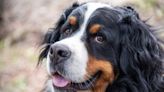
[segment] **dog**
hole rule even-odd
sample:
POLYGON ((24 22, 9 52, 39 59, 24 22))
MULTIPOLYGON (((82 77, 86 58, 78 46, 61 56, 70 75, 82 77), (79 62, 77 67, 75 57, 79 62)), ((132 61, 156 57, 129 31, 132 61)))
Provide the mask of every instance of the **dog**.
POLYGON ((130 6, 118 7, 113 7, 108 4, 91 2, 81 4, 75 3, 70 7, 64 11, 54 28, 52 28, 46 33, 42 44, 44 47, 41 51, 39 58, 39 64, 45 57, 47 61, 47 68, 49 76, 45 87, 43 92, 164 92, 164 83, 162 77, 163 69, 164 69, 162 65, 163 61, 164 52, 162 48, 159 43, 159 39, 154 35, 153 30, 150 25, 146 24, 146 22, 141 20, 138 13, 130 6))

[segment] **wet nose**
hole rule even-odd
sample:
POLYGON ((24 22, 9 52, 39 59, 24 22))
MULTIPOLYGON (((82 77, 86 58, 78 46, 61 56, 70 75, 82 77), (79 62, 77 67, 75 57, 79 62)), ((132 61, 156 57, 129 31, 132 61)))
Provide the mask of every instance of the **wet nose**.
POLYGON ((66 60, 71 56, 71 52, 67 46, 63 45, 52 45, 50 48, 50 50, 49 55, 51 60, 56 62, 66 60))

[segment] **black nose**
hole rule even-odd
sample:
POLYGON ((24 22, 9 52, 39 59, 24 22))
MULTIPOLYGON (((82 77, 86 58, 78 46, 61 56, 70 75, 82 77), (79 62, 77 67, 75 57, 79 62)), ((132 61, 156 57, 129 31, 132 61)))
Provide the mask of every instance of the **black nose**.
POLYGON ((51 54, 49 54, 51 61, 57 62, 61 61, 66 60, 70 57, 71 53, 71 52, 67 46, 61 45, 52 45, 50 48, 50 52, 49 53, 51 54))

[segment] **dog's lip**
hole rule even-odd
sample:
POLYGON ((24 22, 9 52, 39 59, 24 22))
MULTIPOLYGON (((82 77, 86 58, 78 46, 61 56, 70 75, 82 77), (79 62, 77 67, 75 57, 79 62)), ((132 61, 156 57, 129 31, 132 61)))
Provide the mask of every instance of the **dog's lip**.
POLYGON ((71 80, 65 79, 63 79, 67 81, 67 83, 56 85, 53 80, 53 79, 55 76, 59 76, 63 78, 64 78, 62 74, 61 76, 61 74, 56 72, 57 73, 54 73, 52 77, 53 85, 55 88, 63 89, 76 90, 86 90, 91 88, 95 85, 94 84, 99 77, 100 77, 101 73, 102 72, 98 72, 94 74, 91 78, 83 82, 79 83, 72 82, 71 80))

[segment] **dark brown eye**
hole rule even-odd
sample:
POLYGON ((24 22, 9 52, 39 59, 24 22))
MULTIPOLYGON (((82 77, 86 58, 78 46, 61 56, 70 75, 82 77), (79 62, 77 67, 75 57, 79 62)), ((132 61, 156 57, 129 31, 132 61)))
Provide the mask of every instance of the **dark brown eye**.
POLYGON ((103 43, 104 41, 104 40, 103 36, 96 36, 94 40, 98 43, 103 43))
POLYGON ((66 29, 64 32, 65 35, 67 35, 71 33, 73 31, 70 29, 66 29))

